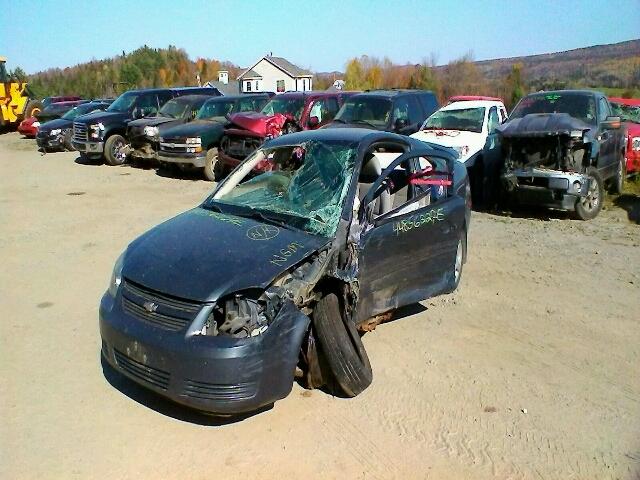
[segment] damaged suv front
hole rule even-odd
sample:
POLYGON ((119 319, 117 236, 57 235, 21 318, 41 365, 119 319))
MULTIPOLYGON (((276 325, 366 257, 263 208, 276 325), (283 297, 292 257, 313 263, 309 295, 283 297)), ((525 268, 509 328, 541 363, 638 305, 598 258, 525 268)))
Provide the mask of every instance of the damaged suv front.
POLYGON ((603 194, 603 174, 598 171, 598 158, 600 151, 596 104, 597 99, 592 92, 572 91, 535 93, 522 99, 515 108, 508 122, 496 128, 502 137, 503 162, 502 183, 508 196, 522 203, 533 204, 576 212, 580 219, 593 219, 602 208, 603 194))

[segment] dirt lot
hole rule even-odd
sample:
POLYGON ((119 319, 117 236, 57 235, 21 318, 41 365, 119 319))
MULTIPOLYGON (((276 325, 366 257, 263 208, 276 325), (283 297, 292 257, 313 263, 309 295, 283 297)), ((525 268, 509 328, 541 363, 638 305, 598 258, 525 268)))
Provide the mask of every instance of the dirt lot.
POLYGON ((238 421, 222 421, 177 407, 101 369, 97 309, 116 257, 134 237, 154 225, 198 203, 212 187, 198 178, 165 178, 150 170, 77 164, 73 153, 38 155, 34 142, 11 133, 0 135, 0 212, 2 256, 0 318, 0 479, 306 478, 419 479, 635 479, 640 478, 640 228, 635 217, 640 200, 631 194, 605 210, 595 221, 585 223, 538 211, 522 212, 516 216, 473 214, 469 259, 459 291, 402 311, 396 320, 363 337, 374 369, 374 382, 361 396, 347 401, 294 385, 291 395, 270 410, 238 421))

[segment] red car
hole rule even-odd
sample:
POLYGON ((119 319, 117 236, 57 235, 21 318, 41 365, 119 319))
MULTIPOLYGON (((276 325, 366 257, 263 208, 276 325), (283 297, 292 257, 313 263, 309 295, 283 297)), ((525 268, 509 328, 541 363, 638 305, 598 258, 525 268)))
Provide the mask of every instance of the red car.
POLYGON ((28 117, 21 122, 18 127, 18 132, 28 138, 35 138, 37 134, 40 123, 36 117, 28 117))
MULTIPOLYGON (((273 97, 263 108, 260 112, 249 112, 232 114, 229 118, 231 125, 225 129, 225 134, 221 141, 218 157, 219 167, 223 173, 228 173, 243 160, 267 140, 288 133, 299 131, 316 129, 330 122, 335 116, 345 99, 357 92, 288 92, 273 97)), ((268 170, 268 165, 258 165, 258 170, 268 170)))
POLYGON ((640 99, 614 98, 610 97, 609 100, 614 110, 614 115, 619 115, 624 123, 626 143, 625 154, 627 174, 640 172, 640 99))

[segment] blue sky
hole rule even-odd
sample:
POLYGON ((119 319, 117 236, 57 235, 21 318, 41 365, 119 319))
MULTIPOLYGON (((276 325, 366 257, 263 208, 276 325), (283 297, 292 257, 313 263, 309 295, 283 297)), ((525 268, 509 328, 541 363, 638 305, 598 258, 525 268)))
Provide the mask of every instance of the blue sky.
POLYGON ((282 0, 192 1, 105 0, 89 2, 0 0, 3 21, 0 27, 0 55, 7 56, 10 70, 19 64, 28 74, 51 67, 65 67, 130 51, 144 44, 154 47, 165 47, 172 44, 185 49, 192 59, 200 56, 231 61, 245 68, 268 51, 314 71, 343 70, 348 59, 364 54, 388 58, 397 63, 416 63, 434 54, 440 65, 471 51, 477 60, 551 52, 640 38, 640 0, 470 1, 418 1, 412 0, 396 1, 356 0, 299 2, 282 0))

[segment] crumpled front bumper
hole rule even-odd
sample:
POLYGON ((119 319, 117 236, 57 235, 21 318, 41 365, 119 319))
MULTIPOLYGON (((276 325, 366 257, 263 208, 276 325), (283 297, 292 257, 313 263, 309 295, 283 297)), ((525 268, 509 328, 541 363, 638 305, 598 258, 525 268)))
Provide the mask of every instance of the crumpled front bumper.
POLYGON ((47 131, 46 134, 41 134, 44 132, 38 132, 38 134, 36 137, 36 141, 38 148, 45 149, 65 149, 63 135, 50 136, 47 131))
POLYGON ((121 292, 115 298, 106 292, 102 299, 99 312, 100 331, 102 339, 102 355, 112 367, 135 382, 173 401, 195 409, 220 414, 235 414, 253 411, 287 396, 291 389, 303 337, 311 321, 289 301, 285 303, 268 329, 261 335, 245 339, 235 339, 230 337, 197 335, 188 331, 174 332, 164 330, 131 316, 123 310, 121 292))
POLYGON ((74 139, 71 143, 72 145, 77 151, 89 154, 102 154, 104 150, 104 142, 80 141, 74 139))
POLYGON ((572 211, 575 210, 575 206, 578 199, 587 195, 590 181, 588 176, 578 173, 536 168, 527 168, 525 169, 515 169, 502 175, 502 180, 507 193, 517 198, 520 203, 538 205, 572 211))

